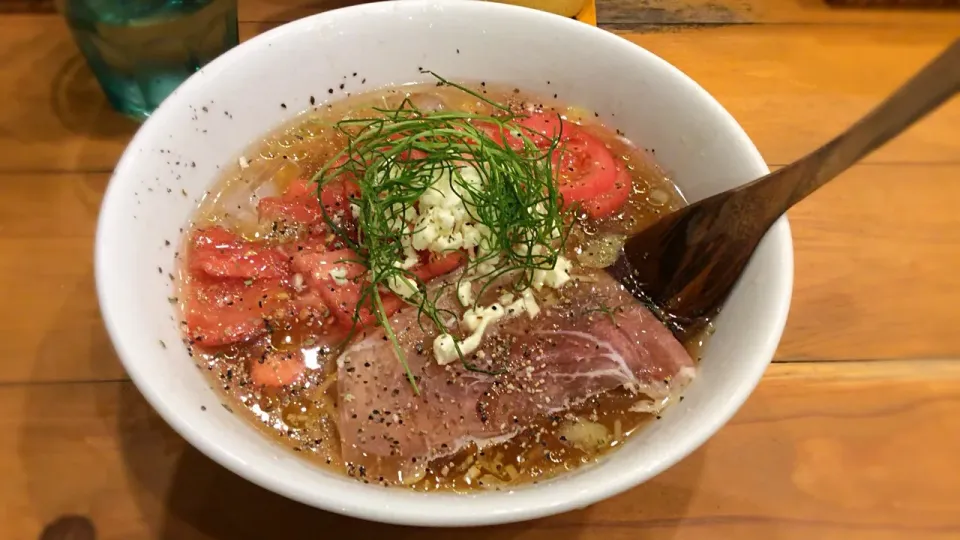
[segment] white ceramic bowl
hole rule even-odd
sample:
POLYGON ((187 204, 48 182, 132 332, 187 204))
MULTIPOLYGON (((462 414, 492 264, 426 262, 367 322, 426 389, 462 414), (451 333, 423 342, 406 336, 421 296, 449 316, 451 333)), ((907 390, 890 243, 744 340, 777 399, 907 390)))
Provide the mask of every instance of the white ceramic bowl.
POLYGON ((219 174, 217 168, 233 161, 251 141, 308 106, 311 95, 321 102, 386 85, 428 80, 417 68, 429 68, 448 78, 497 81, 544 94, 558 94, 562 100, 594 110, 640 145, 655 149, 656 157, 689 197, 696 200, 768 173, 761 156, 736 121, 696 83, 658 57, 610 33, 558 16, 495 3, 412 0, 408 2, 381 2, 324 13, 284 25, 238 46, 190 78, 143 125, 120 160, 103 201, 96 240, 96 279, 102 314, 116 350, 137 387, 169 424, 198 449, 232 471, 270 490, 318 508, 372 520, 415 525, 460 526, 514 522, 580 508, 628 489, 665 470, 700 446, 734 414, 756 385, 774 353, 786 319, 792 284, 792 247, 787 220, 781 220, 767 235, 717 322, 717 330, 705 352, 701 373, 677 406, 600 463, 536 486, 473 495, 423 494, 366 485, 316 467, 268 439, 218 405, 220 401, 181 344, 168 276, 181 232, 201 196, 219 174))

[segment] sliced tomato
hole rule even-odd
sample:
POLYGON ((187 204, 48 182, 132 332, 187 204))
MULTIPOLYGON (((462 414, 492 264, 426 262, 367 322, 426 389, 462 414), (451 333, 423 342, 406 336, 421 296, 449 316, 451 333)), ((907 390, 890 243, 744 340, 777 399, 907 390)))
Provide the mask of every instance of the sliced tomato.
MULTIPOLYGON (((555 150, 553 156, 553 164, 556 171, 559 190, 567 207, 571 204, 593 198, 613 188, 616 175, 614 159, 609 150, 601 141, 575 124, 562 120, 559 116, 545 113, 533 115, 522 119, 518 122, 524 136, 530 139, 538 148, 546 149, 557 139, 561 146, 555 150)), ((512 148, 520 150, 523 146, 523 140, 515 134, 502 132, 498 126, 491 124, 478 124, 479 128, 484 130, 493 140, 504 141, 512 148)))
POLYGON ((558 116, 554 114, 541 113, 532 115, 517 122, 523 129, 524 135, 531 139, 534 144, 540 148, 547 148, 555 138, 562 142, 569 140, 581 131, 576 124, 564 121, 558 116))
POLYGON ((311 184, 307 179, 299 178, 292 181, 284 192, 282 197, 289 199, 294 199, 305 196, 311 195, 316 196, 316 191, 315 186, 311 184))
POLYGON ((352 221, 352 216, 348 210, 349 200, 360 197, 360 190, 357 184, 343 175, 326 183, 320 191, 318 200, 316 187, 305 179, 298 179, 292 182, 280 197, 267 197, 260 200, 258 209, 261 219, 308 225, 324 222, 323 211, 325 207, 329 216, 339 215, 347 217, 347 221, 352 221))
POLYGON ((285 196, 275 197, 267 197, 260 200, 258 204, 258 212, 261 220, 279 222, 285 222, 291 224, 301 224, 308 225, 321 223, 323 219, 321 206, 315 194, 292 197, 285 196))
POLYGON ((467 260, 466 256, 463 252, 458 251, 442 254, 426 252, 421 252, 421 264, 412 270, 412 273, 425 282, 450 272, 465 264, 467 260))
POLYGON ((366 267, 359 263, 360 258, 353 250, 345 249, 330 251, 311 251, 306 249, 293 255, 292 265, 294 270, 305 275, 307 279, 316 282, 323 282, 333 279, 330 272, 343 271, 342 279, 353 280, 366 272, 366 267))
POLYGON ((633 183, 630 174, 620 161, 616 161, 616 167, 617 173, 615 179, 613 188, 606 192, 585 201, 581 205, 581 209, 590 217, 594 219, 598 219, 615 213, 620 210, 629 197, 632 190, 633 183))
POLYGON ((351 199, 359 198, 360 194, 360 190, 357 184, 351 180, 345 179, 335 179, 324 185, 320 195, 320 203, 327 208, 329 214, 334 215, 341 211, 348 211, 348 206, 351 199))
POLYGON ((305 371, 305 363, 301 353, 297 351, 271 351, 260 357, 250 358, 248 365, 250 376, 254 384, 258 386, 276 388, 293 384, 299 380, 305 371))
POLYGON ((614 159, 611 153, 601 141, 582 130, 577 130, 554 155, 554 163, 557 173, 558 189, 563 198, 565 206, 590 199, 613 189, 617 173, 614 159))
POLYGON ((523 140, 519 137, 506 126, 502 127, 496 124, 488 122, 477 122, 473 125, 479 130, 485 133, 488 137, 501 146, 507 145, 513 150, 518 151, 524 148, 523 140))
POLYGON ((314 317, 318 320, 322 321, 330 317, 331 311, 324 298, 314 290, 307 290, 304 294, 300 294, 295 298, 294 303, 299 320, 306 320, 305 315, 309 315, 314 317))
POLYGON ((190 276, 187 284, 188 296, 185 309, 185 320, 189 335, 198 345, 213 346, 244 341, 267 332, 267 319, 286 317, 290 308, 289 292, 284 281, 277 279, 262 280, 220 279, 198 273, 190 276))
POLYGON ((289 266, 287 258, 284 254, 273 248, 245 240, 221 227, 213 227, 196 231, 191 238, 187 260, 189 269, 195 272, 202 272, 211 276, 248 279, 279 278, 289 276, 289 266))
MULTIPOLYGON (((361 301, 363 285, 350 282, 343 284, 337 284, 330 279, 324 283, 319 283, 316 292, 324 301, 337 323, 344 328, 354 327, 355 321, 361 326, 372 326, 378 321, 371 308, 372 304, 372 298, 364 298, 364 303, 359 310, 357 308, 361 301)), ((390 317, 404 305, 403 301, 394 294, 381 292, 380 294, 386 317, 390 317)))

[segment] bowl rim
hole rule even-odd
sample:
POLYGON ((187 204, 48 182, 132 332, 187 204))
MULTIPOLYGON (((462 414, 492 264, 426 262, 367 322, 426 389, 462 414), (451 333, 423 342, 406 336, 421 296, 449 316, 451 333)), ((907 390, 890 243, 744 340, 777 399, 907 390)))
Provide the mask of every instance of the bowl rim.
MULTIPOLYGON (((107 292, 110 287, 108 264, 111 249, 106 240, 106 225, 118 205, 115 201, 128 183, 121 178, 134 178, 129 172, 138 156, 131 149, 138 147, 153 127, 163 121, 164 111, 176 105, 177 100, 168 98, 135 134, 115 167, 100 207, 94 251, 96 290, 104 324, 117 354, 136 387, 155 410, 179 435, 218 464, 247 480, 290 499, 325 510, 357 518, 402 525, 459 527, 510 523, 548 516, 587 506, 632 488, 661 473, 700 447, 736 413, 756 386, 773 356, 784 328, 791 299, 793 279, 793 250, 789 224, 785 216, 772 227, 765 241, 775 244, 777 265, 770 273, 779 274, 783 285, 773 305, 774 330, 762 339, 762 354, 744 370, 736 392, 726 398, 726 410, 709 419, 693 438, 651 468, 623 473, 607 484, 569 493, 566 498, 550 497, 549 483, 534 488, 542 491, 535 504, 516 505, 506 499, 495 511, 467 513, 436 512, 436 497, 425 496, 416 511, 411 510, 412 503, 378 508, 363 500, 350 500, 330 491, 308 491, 280 481, 246 462, 192 424, 189 418, 179 415, 152 386, 149 381, 137 368, 136 355, 123 346, 124 338, 117 326, 117 317, 107 292)), ((427 6, 442 5, 444 10, 457 9, 465 12, 498 11, 524 17, 560 30, 587 33, 590 39, 602 40, 631 48, 634 54, 670 73, 680 81, 689 85, 725 119, 748 150, 759 169, 768 170, 759 152, 738 123, 706 90, 677 68, 642 47, 610 32, 564 17, 522 7, 492 2, 448 2, 440 0, 411 0, 403 2, 382 2, 350 6, 313 15, 278 26, 254 37, 228 51, 199 71, 218 69, 236 62, 253 49, 291 32, 299 32, 327 18, 335 18, 345 11, 377 13, 407 10, 413 13, 427 6)), ((196 73, 183 83, 171 96, 189 93, 198 80, 196 73)))

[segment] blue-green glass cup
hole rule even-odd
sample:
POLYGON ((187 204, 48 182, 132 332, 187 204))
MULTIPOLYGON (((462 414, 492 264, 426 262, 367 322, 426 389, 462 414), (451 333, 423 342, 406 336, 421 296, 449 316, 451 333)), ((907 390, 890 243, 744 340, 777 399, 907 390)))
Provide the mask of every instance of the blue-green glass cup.
POLYGON ((110 103, 116 110, 139 121, 145 120, 175 88, 198 69, 238 43, 237 0, 57 0, 58 8, 65 18, 75 39, 110 103))

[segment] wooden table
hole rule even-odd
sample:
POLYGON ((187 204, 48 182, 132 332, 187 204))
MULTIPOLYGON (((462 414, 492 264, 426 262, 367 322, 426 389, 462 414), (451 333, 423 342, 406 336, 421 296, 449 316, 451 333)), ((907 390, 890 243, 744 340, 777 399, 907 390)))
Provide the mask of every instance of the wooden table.
MULTIPOLYGON (((960 539, 960 100, 955 100, 790 213, 796 245, 796 286, 788 327, 775 361, 754 395, 728 425, 690 458, 641 487, 585 510, 523 524, 455 532, 418 530, 365 523, 298 505, 239 479, 191 448, 153 413, 127 378, 105 334, 95 298, 92 274, 92 244, 98 207, 110 171, 136 127, 109 109, 62 23, 43 0, 0 0, 0 129, 0 341, 0 539, 56 539, 241 539, 346 538, 365 533, 381 538, 429 538, 599 540, 744 538, 755 539, 960 539)), ((700 82, 742 123, 772 167, 788 163, 855 120, 960 33, 960 12, 831 9, 817 0, 599 0, 599 24, 661 55, 700 82)), ((286 21, 333 6, 329 2, 303 0, 241 0, 241 35, 246 38, 286 21)))

